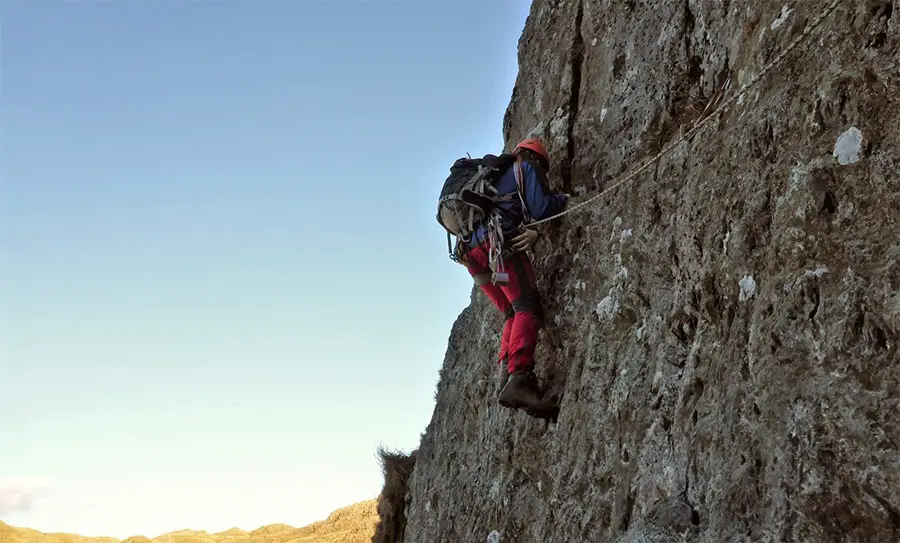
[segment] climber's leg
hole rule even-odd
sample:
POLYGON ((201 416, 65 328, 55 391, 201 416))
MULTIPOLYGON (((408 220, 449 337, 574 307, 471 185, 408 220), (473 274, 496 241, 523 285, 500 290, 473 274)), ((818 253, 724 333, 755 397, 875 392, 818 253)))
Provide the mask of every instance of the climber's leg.
POLYGON ((488 298, 493 302, 495 306, 506 318, 502 332, 500 350, 498 354, 498 363, 501 372, 500 381, 505 384, 505 379, 503 375, 504 370, 512 370, 508 366, 508 351, 514 323, 514 311, 511 303, 501 287, 491 283, 491 277, 492 273, 488 261, 488 249, 484 243, 471 251, 467 256, 466 265, 475 283, 488 298))
POLYGON ((535 364, 534 353, 536 348, 538 331, 541 327, 543 318, 543 309, 540 295, 534 281, 534 274, 532 265, 526 254, 520 252, 510 257, 506 263, 510 278, 509 284, 502 287, 506 298, 510 300, 514 316, 508 349, 510 373, 517 371, 533 371, 535 364))
POLYGON ((513 308, 515 314, 508 348, 510 372, 509 380, 501 391, 498 402, 505 407, 525 409, 531 416, 542 417, 549 413, 554 413, 559 410, 553 403, 545 400, 534 371, 535 362, 534 356, 537 340, 537 334, 543 318, 543 312, 540 297, 534 282, 533 270, 530 262, 525 254, 521 253, 509 258, 506 264, 510 279, 503 289, 513 308))

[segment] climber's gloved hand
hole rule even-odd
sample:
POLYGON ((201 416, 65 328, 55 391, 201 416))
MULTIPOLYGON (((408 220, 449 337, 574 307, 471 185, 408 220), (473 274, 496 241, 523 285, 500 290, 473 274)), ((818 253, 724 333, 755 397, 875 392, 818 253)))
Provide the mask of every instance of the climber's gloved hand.
POLYGON ((511 239, 513 251, 514 250, 518 252, 530 250, 538 238, 539 236, 537 229, 532 228, 520 227, 520 234, 511 239))

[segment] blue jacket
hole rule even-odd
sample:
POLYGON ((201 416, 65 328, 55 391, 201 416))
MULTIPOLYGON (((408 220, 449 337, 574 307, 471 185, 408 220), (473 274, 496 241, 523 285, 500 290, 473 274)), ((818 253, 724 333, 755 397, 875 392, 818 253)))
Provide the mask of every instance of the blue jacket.
MULTIPOLYGON (((527 161, 522 161, 523 171, 524 197, 529 213, 534 220, 541 220, 561 212, 564 208, 567 198, 565 194, 556 194, 550 193, 546 178, 540 170, 534 167, 527 161)), ((521 202, 517 196, 510 202, 501 202, 498 206, 503 210, 501 224, 505 241, 519 234, 518 228, 524 219, 521 207, 521 202)), ((500 195, 516 192, 517 188, 514 167, 510 166, 497 182, 495 186, 500 195)), ((483 224, 472 235, 467 248, 471 249, 487 240, 487 225, 483 224)))

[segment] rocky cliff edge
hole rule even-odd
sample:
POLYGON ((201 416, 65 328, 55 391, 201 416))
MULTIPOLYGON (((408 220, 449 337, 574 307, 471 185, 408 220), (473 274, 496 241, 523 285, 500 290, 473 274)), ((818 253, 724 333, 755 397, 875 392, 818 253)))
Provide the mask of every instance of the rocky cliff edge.
POLYGON ((519 76, 503 123, 507 146, 530 134, 544 139, 554 160, 553 183, 578 195, 596 194, 682 136, 695 121, 716 112, 703 129, 641 173, 579 211, 545 226, 534 259, 549 318, 538 349, 539 374, 562 400, 559 421, 551 425, 497 406, 496 359, 502 318, 477 290, 453 327, 439 381, 435 411, 418 450, 406 493, 404 542, 573 542, 900 541, 900 59, 900 1, 844 0, 774 70, 761 72, 827 8, 825 1, 619 0, 535 0, 519 43, 519 76), (715 95, 722 88, 729 105, 717 110, 715 95))

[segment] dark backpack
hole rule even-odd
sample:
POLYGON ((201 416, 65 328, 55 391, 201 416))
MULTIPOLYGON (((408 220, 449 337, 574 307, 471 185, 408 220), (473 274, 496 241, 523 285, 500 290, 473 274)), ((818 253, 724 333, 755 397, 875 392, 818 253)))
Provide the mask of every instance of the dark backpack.
POLYGON ((460 241, 469 242, 474 231, 498 209, 496 204, 518 198, 517 192, 499 196, 494 184, 515 161, 516 157, 510 153, 497 156, 489 154, 481 158, 462 157, 454 162, 441 191, 437 209, 437 220, 447 232, 448 250, 451 259, 458 262, 460 256, 458 252, 460 241), (456 250, 451 244, 450 235, 457 237, 456 250))

